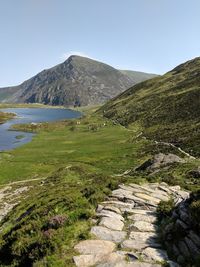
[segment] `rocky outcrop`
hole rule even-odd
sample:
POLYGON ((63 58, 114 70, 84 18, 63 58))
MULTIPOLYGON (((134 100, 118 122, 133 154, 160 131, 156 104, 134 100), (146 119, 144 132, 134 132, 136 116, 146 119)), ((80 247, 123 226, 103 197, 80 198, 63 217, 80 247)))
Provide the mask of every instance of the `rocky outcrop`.
POLYGON ((155 171, 168 166, 175 163, 184 163, 185 161, 185 160, 174 154, 168 153, 170 154, 166 154, 161 153, 154 155, 154 157, 153 158, 146 161, 140 166, 137 169, 136 167, 136 171, 151 171, 149 172, 155 171))
POLYGON ((182 266, 200 266, 200 235, 199 220, 195 220, 192 216, 191 210, 190 208, 191 198, 181 201, 174 209, 171 217, 167 219, 163 219, 161 227, 161 236, 164 244, 169 254, 175 260, 182 266))
POLYGON ((125 185, 120 185, 118 189, 114 190, 107 200, 99 204, 96 213, 95 224, 91 229, 91 235, 92 239, 83 241, 76 245, 75 249, 80 255, 74 256, 74 262, 77 267, 85 267, 94 266, 101 267, 161 267, 164 261, 170 266, 175 267, 179 266, 176 262, 170 261, 166 250, 163 248, 159 238, 157 219, 157 206, 161 200, 168 200, 172 198, 178 203, 189 196, 189 193, 181 190, 179 186, 169 186, 164 183, 153 183, 142 185, 133 184, 125 185))

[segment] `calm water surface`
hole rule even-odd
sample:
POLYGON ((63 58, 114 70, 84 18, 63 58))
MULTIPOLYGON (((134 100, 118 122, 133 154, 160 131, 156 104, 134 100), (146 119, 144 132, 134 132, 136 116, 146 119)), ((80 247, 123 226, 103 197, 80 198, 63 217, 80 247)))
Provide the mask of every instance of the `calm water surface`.
POLYGON ((52 109, 46 108, 48 109, 40 108, 10 108, 6 109, 0 109, 0 111, 7 112, 16 113, 17 117, 13 119, 8 121, 5 123, 0 125, 0 151, 8 150, 13 149, 26 143, 30 142, 35 134, 17 131, 9 131, 10 127, 14 124, 25 123, 32 123, 47 122, 60 120, 67 119, 77 118, 81 117, 81 113, 79 112, 66 109, 52 109), (20 136, 20 139, 17 138, 20 136))

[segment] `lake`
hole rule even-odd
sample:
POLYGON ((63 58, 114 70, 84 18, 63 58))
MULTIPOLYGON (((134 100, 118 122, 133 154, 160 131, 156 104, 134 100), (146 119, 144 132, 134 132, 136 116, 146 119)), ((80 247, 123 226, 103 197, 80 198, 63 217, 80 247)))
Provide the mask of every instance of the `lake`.
POLYGON ((55 121, 66 119, 70 119, 77 118, 81 117, 81 113, 79 112, 67 109, 47 108, 9 108, 5 109, 0 109, 0 111, 5 112, 9 112, 14 113, 18 116, 8 121, 5 123, 0 125, 0 151, 10 150, 29 142, 30 142, 35 134, 17 131, 9 131, 12 125, 16 124, 27 123, 35 123, 55 121))

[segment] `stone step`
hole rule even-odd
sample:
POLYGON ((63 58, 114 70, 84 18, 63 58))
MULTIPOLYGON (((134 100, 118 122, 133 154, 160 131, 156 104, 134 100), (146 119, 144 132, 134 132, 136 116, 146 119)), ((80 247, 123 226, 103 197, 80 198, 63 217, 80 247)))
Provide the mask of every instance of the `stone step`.
POLYGON ((119 243, 123 241, 126 237, 127 233, 124 231, 117 231, 111 230, 105 227, 101 226, 93 226, 91 229, 91 234, 95 235, 98 239, 112 241, 116 243, 119 243))
POLYGON ((112 230, 114 230, 121 231, 123 228, 124 227, 124 223, 119 219, 110 217, 102 217, 101 221, 100 221, 99 225, 102 226, 106 227, 112 230))
POLYGON ((142 221, 138 221, 134 222, 134 223, 130 225, 129 229, 138 231, 143 232, 156 232, 157 228, 156 225, 153 224, 148 222, 142 221))
POLYGON ((155 264, 145 262, 137 261, 130 263, 126 262, 128 261, 122 260, 124 261, 121 261, 115 264, 106 263, 97 265, 97 267, 162 267, 162 265, 158 264, 155 263, 155 264))
POLYGON ((134 203, 126 203, 122 201, 105 201, 100 204, 105 205, 111 205, 120 209, 122 208, 126 208, 131 209, 134 207, 134 203))
POLYGON ((131 249, 138 251, 141 251, 148 247, 157 248, 161 248, 161 244, 160 244, 154 240, 150 240, 146 242, 141 240, 135 240, 129 239, 124 241, 123 241, 121 245, 122 248, 131 249))
POLYGON ((168 260, 168 257, 166 251, 165 251, 161 249, 148 247, 149 248, 145 248, 142 252, 142 258, 145 260, 155 262, 163 262, 168 260))
POLYGON ((140 240, 140 241, 148 243, 148 242, 157 240, 157 234, 153 232, 139 232, 134 231, 130 232, 129 238, 135 240, 140 240))
POLYGON ((99 217, 108 217, 115 218, 119 220, 124 221, 124 220, 123 216, 112 211, 106 210, 102 209, 104 210, 99 211, 101 212, 96 213, 96 216, 99 217))
MULTIPOLYGON (((156 211, 157 206, 161 200, 167 200, 172 197, 178 201, 188 197, 188 192, 182 191, 179 186, 168 186, 164 183, 155 183, 140 185, 135 184, 125 185, 123 184, 117 189, 112 192, 112 196, 105 201, 98 205, 96 212, 96 216, 100 218, 99 224, 92 227, 90 233, 97 239, 81 241, 74 247, 77 252, 81 254, 73 257, 75 265, 79 267, 88 267, 92 266, 101 267, 161 267, 163 262, 168 262, 169 267, 180 267, 175 262, 169 261, 166 251, 162 250, 159 241, 157 233, 157 227, 155 224, 157 220, 156 211), (122 250, 116 252, 117 248, 122 250)), ((198 244, 200 238, 190 231, 183 241, 195 251, 199 250, 198 244)), ((181 215, 185 221, 186 216, 183 211, 181 215)), ((183 245, 179 243, 179 249, 183 249, 183 245)), ((99 219, 93 222, 97 224, 99 219)))
POLYGON ((151 223, 155 223, 157 220, 157 219, 156 215, 152 215, 148 214, 147 215, 139 214, 134 214, 130 216, 128 216, 128 219, 135 221, 142 221, 151 223))

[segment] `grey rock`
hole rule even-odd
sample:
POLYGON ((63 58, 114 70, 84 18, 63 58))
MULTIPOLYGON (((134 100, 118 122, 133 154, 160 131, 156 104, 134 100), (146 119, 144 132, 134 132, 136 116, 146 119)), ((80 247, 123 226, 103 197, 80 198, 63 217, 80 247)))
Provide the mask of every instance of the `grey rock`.
POLYGON ((104 204, 109 205, 111 205, 120 209, 123 208, 132 209, 134 207, 134 203, 126 203, 121 201, 117 201, 109 200, 111 201, 106 201, 102 202, 103 206, 104 204))
POLYGON ((184 223, 184 222, 179 219, 177 219, 176 222, 176 226, 177 228, 181 227, 183 230, 187 230, 188 229, 188 225, 184 223))
POLYGON ((178 244, 178 248, 182 255, 184 255, 186 257, 190 257, 190 253, 188 248, 184 241, 179 241, 178 244))
POLYGON ((187 237, 185 237, 184 240, 189 250, 191 255, 195 255, 193 254, 197 255, 200 255, 200 250, 195 244, 192 240, 187 237))
POLYGON ((149 214, 145 215, 139 214, 134 214, 128 217, 128 218, 134 221, 142 221, 151 223, 155 223, 157 219, 158 218, 154 215, 149 214))
POLYGON ((153 224, 143 221, 137 221, 132 224, 130 226, 131 229, 136 230, 142 232, 155 232, 156 230, 156 226, 153 224))
POLYGON ((153 248, 147 247, 149 248, 144 249, 142 253, 142 254, 144 257, 144 259, 156 262, 162 262, 168 260, 168 258, 167 254, 164 250, 153 248))
POLYGON ((200 248, 200 236, 198 236, 195 232, 191 230, 188 235, 189 238, 195 243, 198 248, 200 248))
POLYGON ((173 261, 170 260, 168 261, 167 262, 169 266, 170 267, 180 267, 180 265, 173 261))
POLYGON ((114 252, 113 253, 105 254, 101 254, 83 255, 73 257, 74 262, 77 267, 88 267, 93 266, 97 264, 100 264, 97 266, 115 266, 116 263, 123 260, 124 258, 124 256, 114 252))
POLYGON ((112 241, 116 243, 122 242, 126 237, 127 233, 124 231, 117 231, 111 230, 105 227, 101 226, 93 226, 91 230, 91 234, 93 234, 98 238, 102 240, 107 240, 112 241))
POLYGON ((103 209, 106 210, 108 210, 114 212, 118 214, 121 214, 121 212, 119 208, 109 205, 106 206, 105 205, 103 209))
POLYGON ((105 255, 110 253, 114 251, 116 245, 112 242, 111 241, 99 240, 85 240, 80 242, 73 248, 76 250, 81 254, 91 255, 102 254, 100 255, 104 254, 105 255))
POLYGON ((121 230, 123 229, 124 225, 124 223, 119 219, 111 217, 103 217, 100 222, 99 224, 100 226, 104 226, 112 230, 122 231, 121 230))
POLYGON ((98 213, 96 213, 96 216, 101 217, 109 217, 119 219, 119 220, 124 221, 124 219, 122 215, 118 214, 115 212, 108 210, 102 209, 104 210, 102 210, 98 213))
POLYGON ((152 171, 156 171, 154 170, 159 169, 174 163, 183 163, 186 161, 174 154, 169 153, 169 154, 158 153, 160 154, 156 154, 153 158, 146 161, 140 166, 135 170, 140 171, 145 170, 152 171))
POLYGON ((179 256, 180 254, 180 252, 178 248, 175 244, 173 244, 172 249, 173 252, 175 256, 179 256))
POLYGON ((1 88, 2 91, 9 93, 9 97, 5 99, 9 102, 21 102, 42 103, 54 105, 61 105, 72 106, 74 105, 81 106, 104 103, 110 99, 134 85, 135 81, 128 75, 108 65, 88 58, 77 56, 70 56, 66 61, 52 68, 42 71, 33 77, 19 85, 14 87, 1 88))
POLYGON ((184 266, 182 264, 186 263, 185 262, 185 259, 183 255, 179 255, 177 258, 177 262, 180 264, 182 265, 180 266, 184 266))

